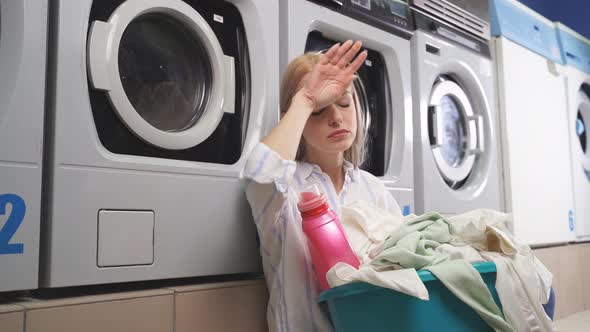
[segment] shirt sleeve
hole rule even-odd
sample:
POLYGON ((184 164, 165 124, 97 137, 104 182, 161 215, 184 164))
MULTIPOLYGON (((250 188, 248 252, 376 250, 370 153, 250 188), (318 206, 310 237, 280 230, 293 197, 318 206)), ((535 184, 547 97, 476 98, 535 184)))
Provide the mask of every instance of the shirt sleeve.
POLYGON ((241 178, 246 179, 246 196, 251 207, 254 219, 260 231, 264 231, 269 224, 274 225, 278 219, 287 199, 288 192, 293 180, 296 167, 296 161, 284 159, 262 142, 260 142, 254 147, 242 172, 241 178))
POLYGON ((296 168, 296 162, 292 160, 287 160, 283 158, 265 144, 261 142, 255 146, 250 155, 241 176, 260 184, 274 184, 277 190, 284 193, 287 192, 289 185, 293 178, 296 168))

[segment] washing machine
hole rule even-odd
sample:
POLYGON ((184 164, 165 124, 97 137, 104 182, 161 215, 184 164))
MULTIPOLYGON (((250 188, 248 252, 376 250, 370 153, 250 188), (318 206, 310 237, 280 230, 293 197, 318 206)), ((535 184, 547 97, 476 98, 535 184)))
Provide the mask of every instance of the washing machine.
POLYGON ((394 0, 374 1, 345 0, 335 1, 285 0, 280 2, 281 22, 280 49, 280 68, 284 70, 291 60, 306 52, 323 52, 335 43, 350 39, 362 41, 364 49, 368 51, 368 58, 357 73, 359 78, 354 83, 365 122, 367 142, 367 159, 360 167, 382 180, 385 185, 395 198, 405 214, 414 213, 413 192, 413 179, 411 105, 410 40, 414 28, 407 2, 394 0))
POLYGON ((41 286, 59 287, 142 280, 259 272, 261 267, 255 228, 239 177, 249 152, 265 132, 266 116, 278 107, 278 3, 265 0, 149 0, 67 1, 51 1, 50 78, 51 99, 49 105, 45 193, 46 219, 42 249, 41 286))
POLYGON ((507 211, 513 213, 513 229, 515 236, 523 242, 533 246, 572 241, 574 237, 574 211, 567 112, 567 101, 565 91, 566 77, 563 73, 563 63, 559 49, 556 30, 553 23, 517 1, 507 0, 492 0, 490 4, 493 37, 492 42, 497 82, 504 175, 505 200, 507 211))
MULTIPOLYGON (((463 29, 454 28, 469 19, 476 20, 482 26, 488 24, 458 7, 451 7, 458 16, 453 25, 437 18, 435 14, 419 7, 413 7, 417 29, 412 40, 414 111, 414 139, 416 211, 420 214, 435 211, 449 216, 480 208, 503 210, 501 186, 501 169, 499 165, 498 139, 496 127, 498 119, 493 78, 493 67, 484 28, 478 34, 470 33, 470 27, 463 29)), ((448 17, 454 17, 450 11, 448 17)))
POLYGON ((39 241, 44 113, 47 28, 47 1, 33 0, 0 0, 0 292, 38 288, 39 241))
POLYGON ((561 53, 566 65, 564 72, 566 77, 567 121, 570 140, 572 176, 573 181, 574 199, 575 231, 577 240, 584 241, 590 239, 590 148, 588 144, 590 121, 590 40, 579 34, 562 24, 556 23, 561 53))

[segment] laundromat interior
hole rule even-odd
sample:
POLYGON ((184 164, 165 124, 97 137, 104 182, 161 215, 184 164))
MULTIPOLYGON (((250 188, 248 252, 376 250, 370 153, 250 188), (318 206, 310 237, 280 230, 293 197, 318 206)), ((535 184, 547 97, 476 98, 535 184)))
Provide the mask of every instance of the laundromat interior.
POLYGON ((245 332, 468 331, 590 331, 590 1, 565 0, 0 0, 0 332, 239 331, 245 332), (341 90, 318 108, 327 86, 341 90), (335 130, 326 138, 316 138, 320 130, 335 130), (334 174, 326 168, 333 159, 338 162, 334 174), (312 190, 318 205, 309 208, 312 190))

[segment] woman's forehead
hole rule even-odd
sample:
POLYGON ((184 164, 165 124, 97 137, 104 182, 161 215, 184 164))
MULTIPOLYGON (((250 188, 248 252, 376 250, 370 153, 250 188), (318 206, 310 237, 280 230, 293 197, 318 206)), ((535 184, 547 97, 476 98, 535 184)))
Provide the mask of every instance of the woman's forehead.
POLYGON ((344 90, 343 96, 349 95, 352 96, 353 94, 354 88, 351 83, 350 87, 349 85, 345 91, 344 90))

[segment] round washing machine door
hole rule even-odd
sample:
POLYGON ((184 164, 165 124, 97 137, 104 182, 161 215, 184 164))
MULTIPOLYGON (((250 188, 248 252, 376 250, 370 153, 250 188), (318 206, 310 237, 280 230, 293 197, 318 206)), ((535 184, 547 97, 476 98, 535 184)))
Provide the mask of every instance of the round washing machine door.
POLYGON ((590 123, 590 86, 584 86, 578 93, 578 109, 576 118, 575 129, 576 136, 578 140, 579 153, 577 158, 580 162, 590 181, 590 149, 588 140, 590 136, 588 130, 590 123))
POLYGON ((105 91, 117 114, 130 130, 143 140, 163 149, 180 150, 195 146, 207 139, 217 128, 225 112, 234 113, 235 74, 233 57, 225 56, 216 36, 207 22, 195 9, 180 0, 129 0, 122 3, 113 13, 107 22, 95 21, 91 25, 88 44, 88 63, 89 80, 94 88, 105 91))
POLYGON ((444 77, 439 77, 433 87, 428 109, 428 132, 433 156, 441 175, 445 182, 453 189, 458 189, 465 184, 475 165, 477 155, 483 152, 484 135, 483 117, 475 113, 465 92, 456 82, 444 77))

